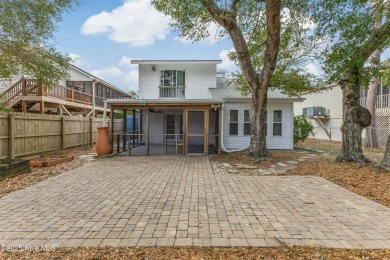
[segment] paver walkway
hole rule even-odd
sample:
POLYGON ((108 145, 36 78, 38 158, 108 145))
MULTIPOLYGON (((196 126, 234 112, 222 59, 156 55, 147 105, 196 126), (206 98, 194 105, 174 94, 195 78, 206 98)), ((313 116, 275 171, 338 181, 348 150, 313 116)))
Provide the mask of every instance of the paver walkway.
POLYGON ((0 199, 0 245, 39 246, 43 245, 54 246, 173 246, 277 246, 282 242, 292 245, 314 245, 330 247, 363 248, 390 248, 390 209, 346 190, 319 177, 218 175, 213 173, 209 160, 205 157, 160 156, 162 157, 117 157, 93 163, 49 179, 31 187, 15 192, 0 199))

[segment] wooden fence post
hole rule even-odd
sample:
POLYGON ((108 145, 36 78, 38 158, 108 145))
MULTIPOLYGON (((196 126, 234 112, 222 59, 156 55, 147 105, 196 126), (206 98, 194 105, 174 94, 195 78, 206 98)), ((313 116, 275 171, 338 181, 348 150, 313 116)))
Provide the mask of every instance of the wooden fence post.
POLYGON ((65 132, 65 118, 63 115, 61 118, 61 149, 65 149, 65 135, 66 137, 65 132))
POLYGON ((10 159, 14 159, 15 157, 14 140, 15 142, 14 124, 14 118, 13 114, 9 114, 8 127, 9 131, 8 136, 9 134, 9 140, 8 144, 9 148, 9 157, 10 159))
POLYGON ((90 142, 92 148, 93 145, 93 119, 95 118, 91 117, 90 118, 90 142))

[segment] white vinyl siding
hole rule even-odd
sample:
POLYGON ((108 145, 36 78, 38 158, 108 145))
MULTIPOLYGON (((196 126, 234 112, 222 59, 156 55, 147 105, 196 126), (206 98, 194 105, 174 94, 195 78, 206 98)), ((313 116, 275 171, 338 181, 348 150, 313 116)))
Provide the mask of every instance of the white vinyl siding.
MULTIPOLYGON (((266 140, 268 149, 293 149, 293 102, 274 102, 269 99, 267 109, 267 120, 268 124, 266 124, 267 129, 265 130, 269 133, 266 140), (283 115, 282 119, 283 129, 283 136, 273 136, 272 131, 273 113, 270 112, 275 110, 282 110, 283 115)), ((229 135, 229 110, 238 110, 239 114, 243 115, 245 110, 250 110, 250 101, 240 102, 227 102, 224 105, 223 114, 224 112, 223 121, 223 142, 226 149, 243 149, 249 147, 250 135, 244 135, 244 117, 242 116, 238 118, 238 136, 233 136, 229 135)))
POLYGON ((160 64, 154 65, 156 70, 152 70, 153 65, 143 64, 139 64, 139 97, 146 99, 159 99, 159 87, 161 84, 161 71, 166 70, 171 70, 184 71, 185 75, 185 99, 209 99, 210 97, 209 88, 216 88, 216 64, 160 64))

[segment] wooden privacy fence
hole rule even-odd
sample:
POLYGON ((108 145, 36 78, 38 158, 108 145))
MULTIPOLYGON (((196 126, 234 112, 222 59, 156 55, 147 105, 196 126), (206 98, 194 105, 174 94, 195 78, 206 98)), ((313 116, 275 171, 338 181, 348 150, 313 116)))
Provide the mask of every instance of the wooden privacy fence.
POLYGON ((62 149, 91 144, 96 141, 97 127, 104 125, 102 119, 95 118, 75 117, 52 115, 46 115, 27 113, 4 112, 0 114, 0 159, 11 158, 62 149))

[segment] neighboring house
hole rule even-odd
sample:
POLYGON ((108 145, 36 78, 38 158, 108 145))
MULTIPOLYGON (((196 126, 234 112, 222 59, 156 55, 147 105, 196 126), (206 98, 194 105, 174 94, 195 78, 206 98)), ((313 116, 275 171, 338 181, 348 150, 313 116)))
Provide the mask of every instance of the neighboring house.
POLYGON ((79 114, 90 115, 103 112, 104 100, 109 99, 117 99, 130 98, 129 94, 85 71, 73 65, 70 64, 69 77, 60 81, 57 86, 53 86, 52 88, 48 88, 43 85, 38 85, 36 81, 24 77, 11 80, 10 82, 2 82, 0 90, 3 97, 2 102, 16 111, 24 112, 75 115, 79 114))
MULTIPOLYGON (((165 153, 168 145, 176 146, 175 152, 181 151, 185 154, 194 153, 207 154, 222 150, 246 149, 249 145, 250 133, 249 111, 251 106, 251 97, 247 95, 242 95, 232 86, 227 84, 224 72, 217 72, 217 64, 222 62, 219 60, 135 60, 131 63, 139 65, 139 100, 107 100, 112 110, 124 110, 138 112, 142 117, 139 131, 135 134, 113 133, 114 137, 123 135, 138 136, 147 147, 146 154, 153 154, 150 148, 165 145, 165 153)), ((291 98, 276 91, 269 91, 267 113, 267 144, 270 149, 293 149, 293 120, 294 102, 301 102, 302 98, 291 98)), ((116 146, 117 151, 128 150, 126 141, 122 142, 118 140, 116 146)))
POLYGON ((304 102, 295 104, 294 115, 300 115, 305 114, 314 126, 313 137, 317 139, 331 140, 341 141, 341 133, 340 129, 342 122, 342 118, 343 114, 342 109, 342 91, 339 85, 333 84, 321 88, 321 91, 315 92, 308 92, 301 95, 301 97, 305 99, 304 102), (319 108, 324 108, 321 112, 319 108))
MULTIPOLYGON (((296 104, 294 111, 295 115, 305 114, 310 120, 314 126, 313 137, 318 139, 342 141, 341 127, 343 114, 342 107, 342 90, 338 84, 333 84, 321 88, 319 91, 305 93, 300 96, 306 100, 304 102, 296 104)), ((390 127, 390 101, 389 88, 378 86, 377 92, 376 111, 376 122, 379 141, 380 144, 385 144, 390 127)), ((365 107, 367 91, 365 88, 360 88, 360 95, 361 97, 359 101, 361 106, 365 107)), ((365 138, 365 133, 363 133, 363 138, 365 138)))

